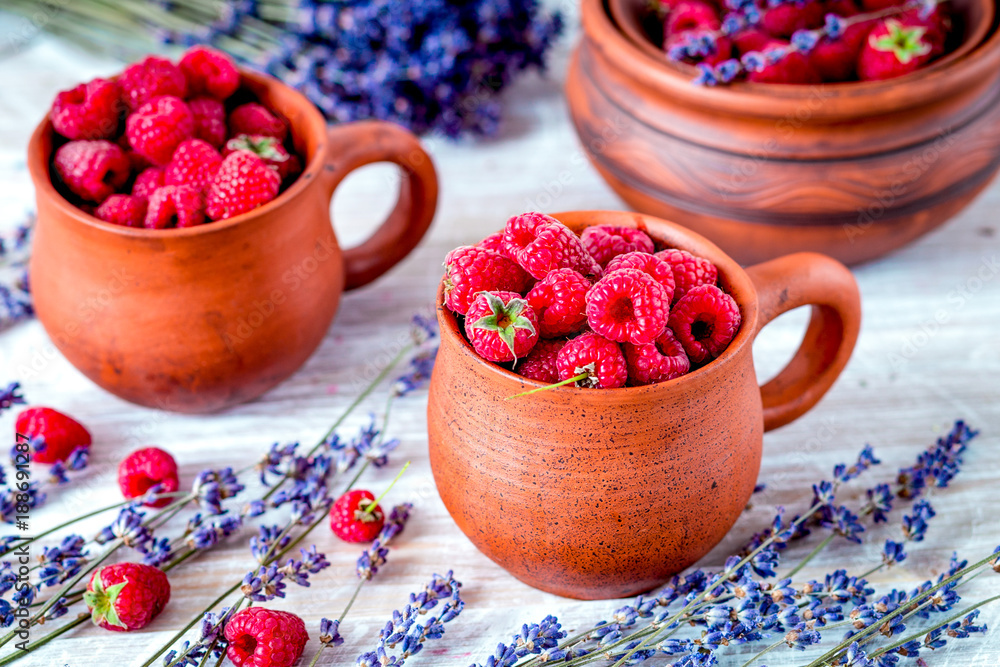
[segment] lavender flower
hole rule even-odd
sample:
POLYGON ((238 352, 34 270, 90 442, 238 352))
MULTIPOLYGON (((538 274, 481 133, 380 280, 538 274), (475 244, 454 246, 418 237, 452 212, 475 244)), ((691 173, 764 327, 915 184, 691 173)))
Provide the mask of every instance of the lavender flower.
POLYGON ((117 518, 109 525, 103 528, 94 539, 99 544, 104 544, 115 539, 121 539, 125 545, 144 553, 153 536, 149 529, 143 523, 145 515, 130 505, 121 509, 117 518))
POLYGON ((298 585, 305 587, 310 587, 309 575, 318 573, 330 565, 324 554, 317 552, 317 547, 313 544, 309 550, 299 549, 302 556, 301 560, 290 559, 283 565, 278 568, 284 578, 298 585))
POLYGON ((250 549, 252 554, 257 561, 262 564, 268 559, 287 545, 292 538, 288 535, 283 535, 284 531, 280 526, 263 526, 259 527, 257 536, 251 537, 250 542, 250 549), (280 541, 277 539, 281 537, 280 541))
POLYGON ((17 382, 12 382, 4 388, 0 390, 0 413, 10 408, 15 405, 22 405, 26 403, 20 391, 20 384, 17 382))
POLYGON ((58 546, 44 548, 43 553, 39 558, 40 563, 39 582, 39 587, 51 587, 62 583, 76 575, 87 562, 87 552, 85 548, 85 541, 80 535, 71 535, 64 538, 58 546))
POLYGON ((205 507, 213 514, 223 514, 221 501, 236 496, 245 488, 234 474, 232 469, 227 467, 219 470, 203 470, 196 478, 192 491, 199 505, 205 507))
POLYGON ((321 619, 319 641, 325 646, 344 644, 344 640, 339 631, 340 620, 332 620, 324 618, 321 619))
POLYGON ((558 646, 558 642, 566 636, 565 632, 561 630, 561 625, 554 616, 546 616, 541 623, 532 625, 523 625, 520 633, 513 636, 510 644, 499 644, 493 655, 487 658, 486 663, 470 665, 470 667, 510 667, 527 655, 538 655, 547 650, 558 646))
POLYGON ((394 396, 399 397, 405 396, 422 387, 429 380, 437 355, 438 347, 417 353, 409 360, 410 368, 408 372, 397 378, 393 385, 392 391, 394 396))
POLYGON ((274 564, 270 566, 262 566, 256 571, 251 571, 246 574, 240 589, 245 598, 259 602, 268 601, 277 597, 284 598, 285 594, 284 590, 286 586, 283 582, 284 576, 274 564))

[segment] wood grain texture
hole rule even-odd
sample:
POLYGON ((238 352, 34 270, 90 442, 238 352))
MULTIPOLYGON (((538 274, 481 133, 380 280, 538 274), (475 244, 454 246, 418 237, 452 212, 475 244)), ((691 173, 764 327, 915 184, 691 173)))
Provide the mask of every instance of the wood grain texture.
MULTIPOLYGON (((336 319, 316 354, 288 381, 254 402, 215 416, 181 416, 135 407, 96 388, 55 352, 37 321, 0 333, 0 382, 17 375, 31 400, 61 407, 92 427, 95 443, 93 468, 33 517, 36 527, 51 525, 67 513, 118 499, 113 474, 118 459, 139 445, 156 444, 177 454, 186 483, 207 464, 241 464, 275 441, 314 441, 355 394, 358 382, 392 349, 414 309, 432 306, 444 254, 457 244, 475 241, 500 227, 507 216, 527 210, 618 209, 624 206, 589 165, 567 117, 561 86, 574 29, 563 42, 549 79, 527 78, 510 91, 503 140, 454 144, 433 138, 426 142, 442 178, 441 204, 435 225, 417 252, 376 283, 344 296, 336 319)), ((969 559, 994 548, 1000 540, 995 509, 1000 501, 1000 264, 1000 183, 953 222, 885 260, 857 269, 865 318, 857 350, 843 376, 815 410, 793 424, 766 435, 760 480, 769 485, 721 545, 700 562, 713 567, 770 520, 775 504, 801 511, 809 500, 809 488, 837 462, 852 458, 865 442, 871 443, 885 463, 844 496, 860 504, 865 486, 886 480, 960 416, 982 429, 954 486, 930 498, 940 515, 904 567, 877 576, 880 585, 910 587, 939 572, 954 549, 969 559)), ((412 469, 390 494, 389 502, 414 499, 417 512, 385 569, 361 596, 344 626, 346 645, 324 657, 323 665, 352 665, 391 614, 434 572, 452 568, 463 583, 468 607, 439 644, 412 661, 412 666, 463 667, 483 659, 522 624, 556 613, 568 628, 580 628, 607 616, 620 602, 574 602, 543 594, 515 580, 477 551, 456 528, 436 494, 427 457, 425 395, 399 402, 391 433, 403 441, 395 461, 413 460, 412 469)), ((0 190, 6 219, 32 201, 27 178, 18 166, 29 134, 56 91, 94 75, 112 73, 121 65, 88 56, 48 39, 37 39, 27 50, 4 58, 0 82, 0 190)), ((244 543, 234 543, 193 561, 173 578, 174 596, 168 609, 147 631, 109 642, 107 634, 88 627, 20 664, 39 666, 138 665, 137 657, 164 640, 215 595, 220 583, 240 579, 252 562, 244 543)), ((319 617, 339 613, 354 586, 353 566, 359 551, 318 530, 317 543, 334 564, 310 589, 294 589, 280 606, 302 615, 315 639, 319 617)), ((338 235, 345 244, 364 238, 395 200, 396 177, 379 167, 349 178, 335 202, 338 235)), ((803 332, 807 313, 794 312, 763 331, 754 351, 760 380, 773 375, 789 359, 803 332)), ((801 574, 807 579, 841 566, 860 572, 879 559, 879 543, 898 531, 897 522, 872 531, 862 548, 836 543, 801 574)), ((963 641, 933 659, 933 667, 995 667, 1000 661, 1000 642, 992 637, 963 641)), ((973 584, 969 599, 1000 593, 1000 578, 983 576, 973 584)), ((803 655, 777 652, 765 663, 772 667, 801 666, 803 655)), ((365 477, 370 487, 384 487, 396 472, 391 468, 365 477)), ((381 408, 384 396, 373 396, 349 427, 381 408)), ((1000 606, 983 613, 992 628, 1000 622, 1000 606)), ((12 432, 13 416, 0 416, 0 433, 12 432)), ((723 667, 737 667, 752 654, 745 651, 723 667)), ((814 542, 793 548, 791 559, 806 554, 814 542)), ((574 13, 574 2, 558 5, 574 13)))

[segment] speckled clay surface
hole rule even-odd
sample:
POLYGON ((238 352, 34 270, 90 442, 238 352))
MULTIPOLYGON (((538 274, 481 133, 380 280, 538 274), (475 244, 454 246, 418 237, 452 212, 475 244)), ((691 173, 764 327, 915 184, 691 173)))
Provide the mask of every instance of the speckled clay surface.
POLYGON ((554 215, 576 230, 589 223, 640 226, 657 238, 713 260, 720 268, 720 281, 742 307, 742 329, 721 358, 683 378, 657 385, 609 390, 588 390, 568 387, 510 400, 504 398, 540 385, 480 359, 462 337, 455 317, 437 301, 443 340, 431 383, 428 410, 430 455, 438 491, 459 527, 480 550, 522 581, 551 593, 585 599, 624 597, 650 589, 697 560, 719 542, 740 515, 755 486, 761 460, 763 431, 793 420, 817 402, 846 364, 857 337, 860 320, 859 293, 848 269, 821 255, 802 254, 775 260, 745 272, 711 243, 673 224, 637 214, 613 212, 574 212, 554 215), (786 371, 765 387, 763 401, 751 359, 752 340, 762 326, 782 312, 810 302, 818 303, 805 347, 786 371))

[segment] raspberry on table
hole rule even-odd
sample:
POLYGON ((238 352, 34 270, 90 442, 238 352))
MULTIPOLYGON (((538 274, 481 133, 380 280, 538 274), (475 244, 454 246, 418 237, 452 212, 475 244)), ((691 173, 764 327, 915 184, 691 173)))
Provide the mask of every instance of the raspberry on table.
POLYGON ((275 137, 280 141, 284 141, 287 136, 288 128, 284 120, 280 118, 261 104, 255 103, 247 103, 237 107, 230 113, 228 121, 230 136, 247 135, 258 135, 275 137))
POLYGON ((645 233, 635 228, 607 225, 587 226, 583 231, 580 238, 590 255, 604 268, 613 257, 633 252, 653 253, 655 248, 653 240, 645 233))
POLYGON ((115 144, 105 140, 89 141, 79 140, 66 143, 57 150, 53 161, 56 173, 71 192, 89 202, 100 203, 126 183, 130 174, 131 164, 123 151, 115 144))
POLYGON ((630 342, 637 345, 652 342, 661 334, 668 320, 670 309, 670 302, 665 288, 651 276, 637 269, 623 268, 608 274, 594 285, 588 293, 586 311, 588 323, 593 331, 615 342, 630 342))
POLYGON ((642 345, 623 344, 623 348, 628 370, 629 382, 634 385, 644 385, 667 381, 685 375, 690 369, 690 362, 683 347, 674 334, 668 327, 654 342, 642 345))
POLYGON ((371 503, 376 499, 370 491, 358 489, 354 489, 343 494, 332 505, 329 514, 331 530, 343 541, 354 543, 365 543, 373 541, 379 534, 384 525, 385 516, 382 508, 378 505, 370 508, 371 503))
POLYGON ((476 247, 482 248, 493 251, 505 256, 504 253, 504 245, 503 241, 504 237, 504 233, 501 231, 488 236, 478 243, 477 242, 476 247))
POLYGON ((483 358, 495 362, 503 362, 516 361, 529 353, 538 340, 538 324, 536 316, 529 303, 516 292, 502 291, 480 292, 471 303, 466 315, 465 328, 466 334, 475 351, 483 358))
MULTIPOLYGON (((159 486, 158 493, 172 493, 178 491, 179 485, 177 464, 169 453, 159 448, 149 447, 133 452, 120 462, 118 469, 118 483, 124 497, 130 499, 141 497, 154 487, 159 486)), ((172 498, 166 497, 144 504, 150 507, 163 507, 173 502, 172 498)))
POLYGON ((202 192, 194 186, 180 185, 166 185, 156 190, 149 198, 147 212, 143 227, 149 229, 182 228, 196 226, 205 223, 205 201, 202 192))
POLYGON ((302 168, 301 163, 297 156, 290 153, 279 140, 274 137, 259 135, 239 135, 229 139, 224 146, 223 157, 238 150, 246 150, 259 156, 269 166, 277 171, 283 182, 296 176, 300 173, 302 168))
POLYGON ((89 448, 92 443, 92 437, 88 430, 76 420, 54 409, 46 407, 33 407, 21 411, 16 418, 15 432, 34 440, 38 439, 45 441, 35 445, 32 460, 39 463, 50 464, 66 460, 77 448, 89 448))
POLYGON ((155 56, 150 56, 139 62, 129 65, 118 78, 118 82, 121 87, 124 99, 131 109, 137 109, 157 97, 168 96, 183 98, 187 95, 187 84, 183 72, 169 60, 155 56))
POLYGON ((58 93, 49 114, 55 131, 71 140, 97 140, 114 138, 118 134, 120 117, 124 107, 121 99, 122 91, 116 82, 98 78, 69 90, 58 93))
POLYGON ((188 95, 206 94, 219 100, 225 100, 237 91, 240 83, 240 74, 231 58, 227 55, 214 49, 200 45, 191 48, 184 54, 178 65, 186 79, 188 95))
POLYGON ((559 338, 558 340, 539 340, 531 351, 518 365, 517 372, 524 377, 548 384, 559 382, 559 373, 556 361, 559 352, 567 342, 559 338))
POLYGON ((581 240, 567 227, 557 220, 541 213, 532 212, 514 216, 509 219, 504 230, 504 253, 519 264, 536 279, 542 279, 552 270, 560 268, 571 268, 586 276, 597 276, 601 274, 601 268, 588 253, 581 240))
POLYGON ((627 380, 627 370, 625 358, 618 344, 596 333, 586 332, 567 342, 558 353, 556 361, 559 380, 564 381, 585 373, 588 376, 575 382, 576 386, 590 388, 614 388, 623 387, 627 380))
POLYGON ((235 613, 225 626, 224 635, 229 644, 226 650, 227 657, 237 667, 291 667, 301 656, 309 637, 304 623, 301 618, 288 612, 260 607, 251 607, 235 613))
POLYGON ((131 193, 133 197, 144 199, 148 199, 156 190, 165 185, 165 177, 163 168, 153 167, 149 167, 138 174, 133 184, 131 193))
POLYGON ((631 252, 614 257, 610 260, 605 268, 606 275, 618 270, 626 268, 637 269, 650 276, 663 286, 666 292, 665 300, 670 302, 676 288, 673 268, 668 264, 654 255, 643 252, 631 252))
POLYGON ((210 97, 197 97, 186 100, 193 117, 194 125, 194 137, 204 140, 217 149, 222 147, 225 143, 227 135, 227 129, 225 107, 220 101, 210 97))
POLYGON ((200 139, 189 139, 179 144, 175 150, 171 162, 164 168, 164 184, 169 185, 190 185, 204 192, 213 179, 221 164, 223 159, 217 150, 208 143, 200 139))
POLYGON ((182 142, 192 137, 194 132, 194 123, 193 116, 188 106, 180 98, 171 96, 161 96, 141 106, 128 117, 126 123, 126 135, 132 148, 155 165, 163 166, 169 163, 177 146, 182 142))
POLYGON ((586 309, 586 296, 592 285, 589 280, 573 269, 564 268, 551 271, 545 278, 535 284, 525 297, 538 318, 540 338, 555 338, 567 336, 579 332, 587 322, 586 309))
POLYGON ((666 249, 655 254, 655 256, 670 265, 673 271, 675 283, 675 288, 672 299, 674 304, 691 289, 700 285, 714 285, 718 278, 718 271, 714 264, 706 259, 697 257, 686 251, 678 249, 666 249))
POLYGON ((669 325, 686 352, 692 363, 699 364, 712 360, 723 352, 738 332, 741 321, 741 314, 738 306, 733 298, 714 285, 700 285, 690 290, 674 307, 669 320, 669 325))
POLYGON ((93 215, 99 219, 110 223, 128 227, 142 228, 147 210, 147 202, 145 198, 122 194, 112 194, 98 206, 93 215))
POLYGON ((208 188, 207 197, 207 214, 211 220, 227 219, 252 210, 274 199, 278 194, 280 187, 280 178, 275 170, 269 168, 261 158, 248 151, 236 151, 225 157, 208 188))
POLYGON ((455 313, 466 314, 470 305, 478 293, 485 291, 524 292, 532 284, 532 278, 517 264, 493 251, 474 246, 460 246, 447 254, 444 264, 446 268, 445 285, 445 305, 455 313))
POLYGON ((170 600, 170 585, 165 573, 156 567, 135 562, 121 562, 98 569, 91 576, 84 599, 95 624, 110 631, 132 631, 146 627, 163 609, 170 600))

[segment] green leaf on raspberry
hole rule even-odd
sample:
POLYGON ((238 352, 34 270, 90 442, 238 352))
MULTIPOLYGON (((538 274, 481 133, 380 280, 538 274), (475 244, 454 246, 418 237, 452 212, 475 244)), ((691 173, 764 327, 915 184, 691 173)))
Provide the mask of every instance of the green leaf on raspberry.
POLYGON ((91 616, 94 624, 99 626, 103 621, 110 625, 127 629, 126 625, 119 619, 115 604, 119 595, 128 583, 127 579, 117 584, 105 588, 101 578, 101 574, 99 570, 95 575, 93 581, 93 591, 87 591, 84 595, 84 601, 92 610, 91 616))
POLYGON ((923 39, 928 30, 926 27, 920 26, 905 27, 898 20, 888 19, 885 24, 890 33, 880 37, 872 35, 871 44, 874 49, 885 52, 893 52, 900 63, 907 64, 917 57, 925 55, 931 52, 932 46, 923 39))
POLYGON ((281 144, 277 138, 268 136, 264 137, 255 137, 251 135, 242 134, 229 140, 225 146, 231 150, 246 150, 254 153, 264 159, 274 162, 283 162, 289 159, 289 154, 280 148, 281 144))
POLYGON ((536 332, 531 320, 521 314, 528 307, 528 303, 525 299, 513 298, 505 305, 501 298, 490 292, 481 292, 485 297, 492 313, 482 317, 473 324, 474 328, 497 332, 501 339, 515 356, 514 347, 517 330, 528 330, 533 336, 536 332))

